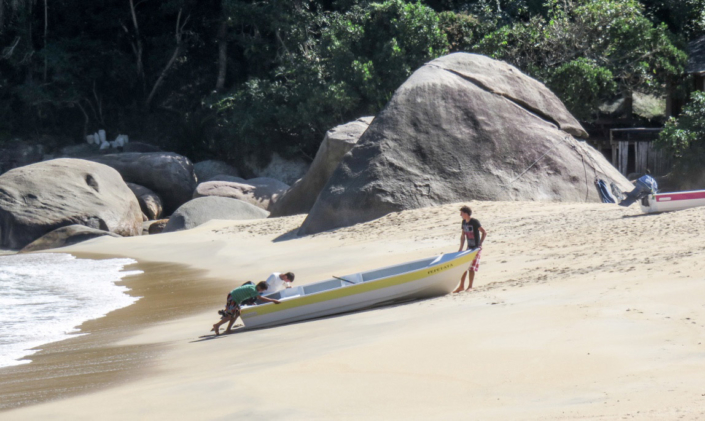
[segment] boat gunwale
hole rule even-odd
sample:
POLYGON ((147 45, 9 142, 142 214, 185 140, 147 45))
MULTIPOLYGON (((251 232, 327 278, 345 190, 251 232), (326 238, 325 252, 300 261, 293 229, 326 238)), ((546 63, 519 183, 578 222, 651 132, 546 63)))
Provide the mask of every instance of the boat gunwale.
MULTIPOLYGON (((412 270, 353 284, 348 286, 344 285, 330 289, 315 292, 310 294, 295 296, 287 300, 282 300, 280 304, 276 304, 268 302, 252 306, 242 307, 241 316, 245 316, 249 315, 253 316, 258 314, 256 309, 266 309, 266 315, 273 312, 284 311, 293 308, 305 306, 311 304, 305 304, 296 306, 274 309, 274 306, 278 307, 283 304, 295 302, 307 297, 312 297, 340 290, 354 290, 365 285, 371 285, 375 283, 393 278, 404 276, 428 269, 441 263, 442 262, 412 270)), ((458 254, 448 261, 443 263, 447 264, 461 258, 475 254, 479 251, 479 247, 474 249, 466 250, 460 252, 446 253, 449 254, 458 254)), ((357 274, 362 274, 375 271, 379 271, 399 266, 420 262, 430 258, 424 258, 396 265, 392 265, 367 271, 354 273, 357 274)), ((307 285, 313 285, 334 280, 335 278, 312 283, 307 285)), ((364 291, 350 293, 346 295, 354 295, 366 292, 364 291)), ((435 259, 446 254, 442 253, 432 258, 435 259)), ((457 265, 453 265, 443 271, 454 268, 457 265)))

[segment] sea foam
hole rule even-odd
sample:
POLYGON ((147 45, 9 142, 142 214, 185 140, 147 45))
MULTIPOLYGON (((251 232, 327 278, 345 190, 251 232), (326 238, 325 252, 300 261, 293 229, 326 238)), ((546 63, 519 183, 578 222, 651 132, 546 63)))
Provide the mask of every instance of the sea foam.
POLYGON ((133 304, 138 298, 127 295, 128 288, 114 284, 125 276, 141 273, 141 271, 122 271, 125 266, 136 262, 130 259, 112 259, 100 260, 78 259, 68 254, 47 254, 0 255, 0 367, 31 362, 26 357, 38 351, 30 349, 49 343, 63 340, 79 331, 78 326, 88 320, 99 318, 112 311, 133 304))

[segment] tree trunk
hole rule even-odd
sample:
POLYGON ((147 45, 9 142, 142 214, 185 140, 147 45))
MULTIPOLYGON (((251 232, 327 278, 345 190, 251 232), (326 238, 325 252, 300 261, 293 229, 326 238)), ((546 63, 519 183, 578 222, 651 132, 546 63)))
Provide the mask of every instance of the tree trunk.
POLYGON ((218 48, 219 52, 218 67, 218 72, 216 85, 215 89, 217 93, 223 90, 225 83, 226 74, 227 68, 227 22, 224 16, 219 29, 218 36, 218 48))
POLYGON ((172 55, 158 78, 145 102, 145 108, 149 108, 154 96, 166 75, 176 61, 182 51, 183 33, 184 28, 189 21, 190 15, 186 17, 183 23, 181 23, 182 9, 180 9, 177 17, 175 35, 176 46, 172 55))

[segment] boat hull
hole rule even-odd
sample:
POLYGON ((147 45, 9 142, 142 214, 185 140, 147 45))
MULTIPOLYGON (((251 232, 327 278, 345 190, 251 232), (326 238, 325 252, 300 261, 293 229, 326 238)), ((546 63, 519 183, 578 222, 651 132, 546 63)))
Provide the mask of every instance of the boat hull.
POLYGON ((648 203, 641 202, 642 211, 646 213, 655 213, 681 210, 701 206, 705 206, 705 189, 698 191, 691 191, 653 194, 648 196, 646 202, 648 203))
POLYGON ((246 327, 251 328, 272 326, 353 311, 400 301, 428 298, 448 294, 456 287, 463 272, 467 270, 478 250, 455 253, 457 257, 405 273, 396 274, 382 278, 282 301, 281 304, 265 304, 243 308, 241 316, 246 327))

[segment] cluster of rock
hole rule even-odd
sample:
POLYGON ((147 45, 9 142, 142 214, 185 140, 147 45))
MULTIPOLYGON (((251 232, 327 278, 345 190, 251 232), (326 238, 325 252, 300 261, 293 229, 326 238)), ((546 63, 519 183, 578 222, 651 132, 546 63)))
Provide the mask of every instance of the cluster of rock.
POLYGON ((193 165, 186 157, 170 152, 124 153, 90 156, 83 159, 60 158, 18 167, 0 175, 0 248, 32 251, 65 246, 99 236, 132 236, 176 231, 192 228, 213 219, 227 219, 231 220, 265 218, 269 215, 268 208, 289 186, 277 180, 260 178, 248 180, 232 176, 238 171, 223 162, 210 161, 193 165), (214 181, 198 184, 197 170, 214 181))
MULTIPOLYGON (((16 168, 0 176, 0 248, 36 250, 45 247, 61 245, 108 233, 124 236, 176 231, 193 228, 213 219, 252 219, 309 213, 298 234, 309 234, 375 219, 390 212, 467 200, 509 200, 600 201, 592 182, 597 177, 627 189, 631 184, 597 151, 574 138, 588 135, 555 95, 542 84, 505 63, 474 54, 456 53, 431 61, 415 72, 397 91, 378 117, 365 117, 329 130, 306 174, 297 166, 278 171, 270 165, 256 174, 279 174, 279 179, 259 176, 245 180, 232 165, 212 160, 194 164, 181 155, 147 148, 131 152, 125 138, 121 138, 122 153, 80 155, 84 159, 57 159, 16 168), (280 180, 286 175, 288 181, 298 178, 291 187, 280 180)), ((101 143, 105 134, 96 134, 101 143)))

